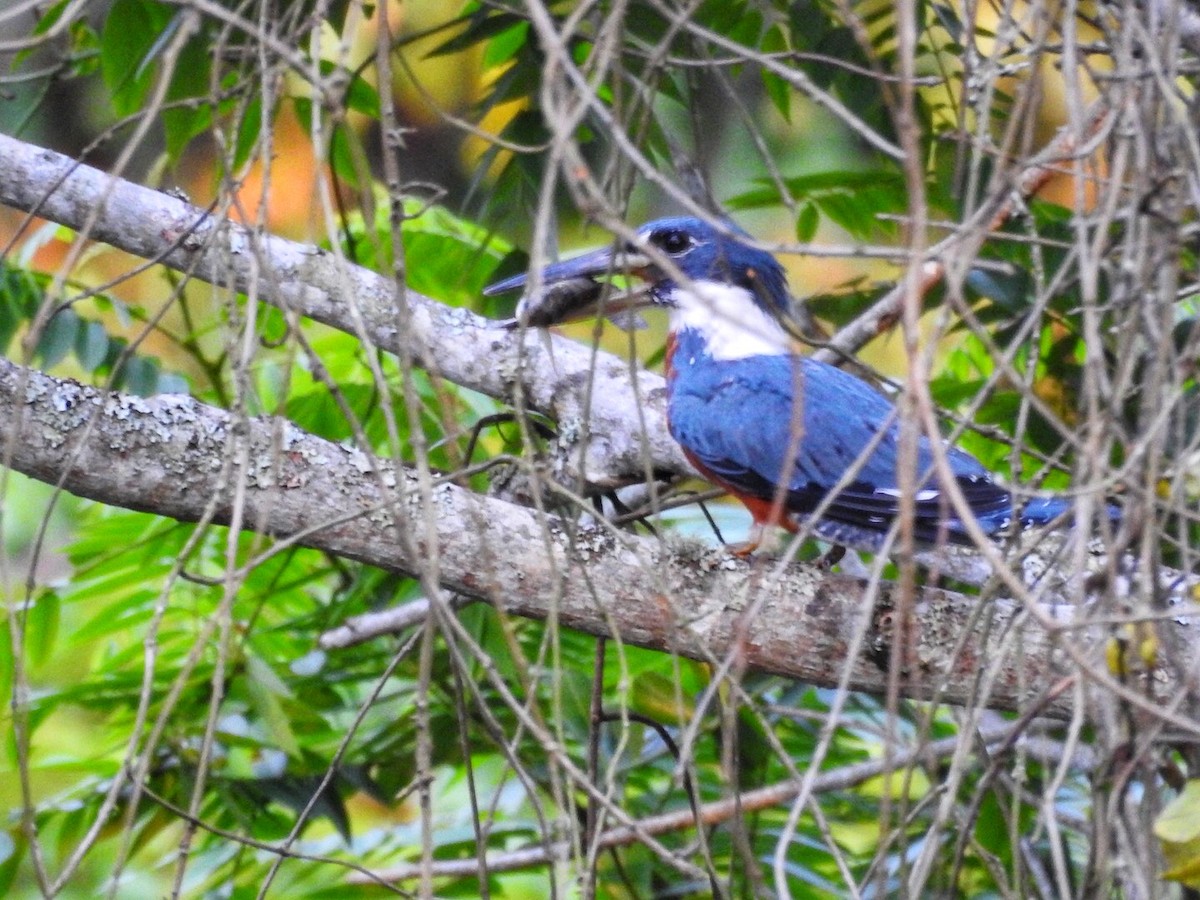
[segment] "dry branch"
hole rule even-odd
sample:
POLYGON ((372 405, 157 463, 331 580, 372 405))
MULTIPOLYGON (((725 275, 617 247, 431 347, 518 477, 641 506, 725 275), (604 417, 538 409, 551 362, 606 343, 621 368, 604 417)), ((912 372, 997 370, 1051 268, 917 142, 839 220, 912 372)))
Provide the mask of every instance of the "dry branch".
MULTIPOLYGON (((1083 149, 1112 122, 1112 111, 1103 100, 1097 100, 1087 112, 1080 136, 1070 125, 1062 127, 1053 140, 1012 178, 1004 192, 978 210, 972 221, 964 223, 957 232, 929 249, 927 261, 922 265, 918 281, 912 288, 922 298, 946 276, 945 258, 952 253, 961 252, 964 244, 976 246, 998 229, 1027 201, 1046 185, 1051 178, 1082 153, 1089 152, 1083 149)), ((870 341, 894 328, 899 321, 909 285, 902 281, 882 296, 814 353, 814 357, 835 364, 851 356, 870 341)))
MULTIPOLYGON (((902 772, 917 764, 931 765, 957 752, 962 739, 956 736, 906 750, 896 749, 885 757, 842 767, 817 775, 813 788, 815 794, 846 790, 889 773, 902 772)), ((738 796, 704 804, 700 809, 700 822, 705 826, 714 826, 739 816, 782 805, 797 797, 798 784, 787 781, 748 791, 738 796)), ((599 847, 606 849, 631 844, 639 840, 639 834, 660 835, 696 827, 697 818, 690 809, 680 809, 641 819, 636 829, 623 826, 609 829, 597 838, 599 847)), ((491 873, 529 868, 569 858, 570 845, 562 842, 489 855, 487 869, 491 873)), ((417 862, 348 876, 349 884, 367 884, 413 880, 422 876, 422 866, 417 862)), ((987 754, 1011 748, 1018 740, 1024 724, 1005 723, 980 730, 978 738, 987 754)), ((434 877, 470 877, 478 871, 476 859, 434 861, 434 877)))

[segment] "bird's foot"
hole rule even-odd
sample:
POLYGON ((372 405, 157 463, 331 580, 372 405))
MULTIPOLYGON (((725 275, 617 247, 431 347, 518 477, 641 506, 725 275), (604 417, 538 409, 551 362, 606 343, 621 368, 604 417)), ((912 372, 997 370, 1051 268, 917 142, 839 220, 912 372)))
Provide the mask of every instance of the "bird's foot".
POLYGON ((751 556, 762 544, 764 530, 762 526, 756 523, 749 534, 747 541, 726 545, 726 548, 729 553, 741 559, 745 559, 751 556))
POLYGON ((835 544, 831 546, 827 552, 818 560, 818 565, 822 570, 830 571, 843 560, 847 552, 847 547, 835 544))
POLYGON ((732 555, 742 559, 750 558, 759 547, 761 542, 757 541, 745 541, 726 545, 726 550, 732 555))

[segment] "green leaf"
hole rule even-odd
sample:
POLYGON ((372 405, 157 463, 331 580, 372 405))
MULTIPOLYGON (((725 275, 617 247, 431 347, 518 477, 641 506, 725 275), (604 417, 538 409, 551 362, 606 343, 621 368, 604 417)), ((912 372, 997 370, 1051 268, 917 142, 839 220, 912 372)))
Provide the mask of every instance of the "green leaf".
POLYGON ((203 41, 192 39, 185 44, 171 73, 171 79, 166 96, 168 104, 162 114, 167 153, 170 160, 176 161, 191 141, 211 127, 213 111, 212 103, 202 100, 209 92, 212 58, 203 41))
POLYGON ((141 109, 153 79, 153 72, 148 69, 154 49, 159 46, 166 30, 176 15, 176 11, 154 0, 115 0, 110 9, 101 36, 101 69, 114 111, 120 117, 131 115, 141 109))
POLYGON ((60 310, 49 320, 38 341, 34 355, 40 358, 45 368, 50 369, 62 361, 75 345, 78 333, 84 325, 72 308, 68 307, 60 310))
POLYGON ((762 80, 768 97, 783 118, 787 121, 791 122, 791 107, 792 87, 787 81, 777 74, 764 69, 762 73, 762 80))
POLYGON ((19 868, 20 863, 24 857, 25 841, 19 837, 19 830, 14 826, 12 831, 0 831, 0 894, 11 896, 9 892, 15 881, 19 868))
POLYGON ((809 242, 813 240, 819 225, 819 213, 816 207, 810 203, 805 203, 801 207, 797 217, 795 230, 799 242, 809 242))
POLYGON ((444 42, 432 50, 427 56, 433 57, 458 53, 503 33, 515 26, 525 23, 524 19, 513 13, 504 12, 492 14, 490 10, 481 10, 462 17, 459 21, 465 23, 466 27, 457 35, 444 42))
POLYGON ((950 5, 939 3, 933 3, 932 8, 938 21, 954 41, 958 42, 963 40, 965 29, 955 9, 950 5))
MULTIPOLYGON (((95 54, 87 52, 98 47, 99 39, 91 25, 86 19, 80 17, 68 24, 70 39, 67 52, 60 52, 60 59, 71 62, 70 75, 75 76, 90 74, 95 67, 95 54)), ((64 11, 73 4, 72 0, 58 0, 47 8, 34 12, 38 17, 31 34, 41 36, 47 35, 60 20, 64 11)), ((14 54, 9 70, 16 73, 43 45, 43 41, 31 41, 26 43, 26 48, 14 54)))
POLYGON ((56 592, 47 590, 37 594, 27 611, 25 626, 25 647, 31 660, 35 665, 43 662, 48 658, 56 643, 61 616, 61 602, 56 592))
POLYGON ((110 635, 135 632, 145 622, 152 611, 159 595, 158 590, 143 587, 150 579, 165 574, 157 567, 140 571, 136 570, 97 582, 94 596, 104 598, 108 603, 104 612, 70 633, 69 640, 76 645, 84 645, 91 640, 110 635))
MULTIPOLYGON (((404 202, 405 217, 402 226, 406 259, 420 261, 420 265, 409 265, 406 270, 409 287, 453 305, 475 306, 482 301, 482 288, 490 281, 497 266, 512 250, 511 244, 490 231, 454 214, 443 207, 411 199, 404 202)), ((385 271, 391 260, 377 260, 372 254, 374 246, 390 246, 387 220, 381 218, 379 239, 357 241, 358 263, 385 271)), ((358 219, 350 226, 361 234, 362 220, 358 219)))
POLYGON ((17 330, 24 319, 19 301, 12 293, 5 289, 8 285, 0 284, 0 354, 4 354, 17 330))
POLYGON ((318 66, 323 80, 328 81, 336 75, 346 77, 346 86, 343 95, 343 104, 350 109, 361 113, 373 119, 379 119, 381 112, 379 94, 375 87, 362 77, 361 72, 349 70, 330 60, 322 60, 318 66))
MULTIPOLYGON (((313 389, 303 393, 295 391, 287 398, 286 411, 288 419, 307 431, 335 441, 346 440, 354 434, 353 429, 337 400, 324 385, 315 385, 313 389)), ((371 384, 344 383, 339 386, 340 394, 355 416, 361 420, 369 414, 376 404, 378 393, 371 384)))
POLYGON ((247 103, 244 111, 237 125, 236 139, 234 157, 234 170, 241 169, 255 150, 262 131, 262 104, 261 97, 256 96, 247 103))
POLYGON ((76 357, 84 371, 88 373, 95 371, 104 361, 107 356, 109 345, 109 338, 107 332, 99 322, 81 322, 76 334, 74 348, 76 357))
POLYGON ((812 295, 805 300, 806 304, 813 315, 839 326, 849 322, 878 299, 881 289, 868 286, 856 290, 851 288, 858 284, 866 284, 865 279, 860 279, 846 289, 829 293, 812 295))
POLYGON ((79 19, 70 24, 70 49, 69 58, 72 64, 70 75, 75 78, 90 77, 100 69, 100 35, 86 19, 79 19))
POLYGON ((292 696, 286 685, 262 659, 251 652, 246 658, 246 672, 251 685, 249 696, 251 702, 276 745, 293 759, 299 759, 302 755, 299 743, 291 727, 290 721, 281 700, 292 696))
POLYGON ((363 149, 357 131, 338 124, 333 128, 329 146, 329 163, 340 178, 347 186, 358 187, 361 181, 360 174, 368 171, 366 160, 366 154, 363 149))
POLYGON ((723 33, 730 39, 749 48, 754 47, 760 43, 763 30, 763 18, 760 12, 747 4, 736 4, 724 2, 710 4, 712 10, 721 17, 710 22, 710 27, 723 33))
POLYGON ((159 375, 156 393, 161 394, 190 394, 191 386, 187 377, 181 374, 172 372, 163 372, 159 375))
MULTIPOLYGON (((825 171, 786 178, 783 183, 792 201, 813 204, 834 222, 855 236, 867 239, 879 233, 891 233, 896 227, 878 217, 882 214, 900 214, 907 208, 907 196, 902 176, 894 170, 865 170, 861 171, 825 171)), ((732 209, 748 209, 775 206, 781 202, 778 185, 771 178, 757 179, 758 186, 731 199, 728 203, 732 209)))
POLYGON ((1013 266, 1004 271, 991 267, 975 267, 968 272, 965 280, 966 286, 1010 311, 1026 309, 1030 303, 1033 286, 1030 274, 1022 268, 1013 266))
POLYGON ((52 27, 58 23, 63 13, 72 0, 58 0, 48 7, 41 11, 36 24, 33 29, 33 35, 46 35, 52 27))
POLYGON ((158 389, 159 365, 155 360, 136 355, 127 358, 124 364, 114 380, 114 386, 120 387, 140 396, 150 396, 156 393, 158 389))
POLYGON ((292 99, 292 103, 294 114, 301 125, 306 129, 313 125, 314 106, 310 98, 300 96, 292 99))
POLYGON ((508 62, 519 53, 528 39, 529 23, 522 20, 501 31, 488 43, 483 56, 483 67, 488 68, 497 67, 508 62))

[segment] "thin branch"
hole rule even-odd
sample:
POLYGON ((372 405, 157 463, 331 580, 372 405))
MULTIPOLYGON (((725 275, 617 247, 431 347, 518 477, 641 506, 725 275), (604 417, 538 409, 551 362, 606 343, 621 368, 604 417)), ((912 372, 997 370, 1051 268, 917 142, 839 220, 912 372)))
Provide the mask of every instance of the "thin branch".
MULTIPOLYGON (((637 829, 618 827, 603 832, 596 841, 599 850, 634 844, 641 834, 662 835, 696 827, 698 821, 705 826, 715 826, 739 816, 779 806, 793 800, 799 790, 796 782, 788 780, 703 805, 698 810, 682 809, 638 820, 637 829)), ((901 752, 894 752, 884 757, 838 768, 818 775, 814 785, 814 794, 847 790, 884 775, 905 770, 915 765, 930 765, 954 754, 961 747, 962 736, 953 736, 901 752)), ((489 855, 488 870, 493 873, 530 868, 568 858, 571 851, 569 844, 560 842, 549 847, 541 846, 489 855)), ((422 867, 416 863, 349 875, 348 884, 391 883, 411 880, 421 875, 422 867)), ((993 726, 981 732, 977 753, 991 753, 1010 745, 1029 724, 1024 721, 993 726)), ((477 874, 477 860, 473 858, 435 862, 433 872, 435 877, 470 877, 477 874)))
MULTIPOLYGON (((959 231, 931 247, 914 290, 922 297, 945 277, 945 266, 942 260, 952 251, 958 251, 965 241, 980 242, 1003 225, 1020 207, 1021 203, 1033 196, 1056 174, 1060 174, 1062 165, 1088 150, 1096 136, 1102 133, 1110 124, 1113 113, 1102 98, 1088 110, 1082 136, 1069 126, 1064 126, 1050 143, 1012 179, 1010 190, 991 204, 982 206, 972 220, 962 224, 959 231)), ((871 340, 892 329, 899 320, 908 287, 907 283, 900 283, 886 293, 868 309, 830 339, 828 343, 815 353, 814 357, 830 363, 838 363, 853 355, 871 340)))

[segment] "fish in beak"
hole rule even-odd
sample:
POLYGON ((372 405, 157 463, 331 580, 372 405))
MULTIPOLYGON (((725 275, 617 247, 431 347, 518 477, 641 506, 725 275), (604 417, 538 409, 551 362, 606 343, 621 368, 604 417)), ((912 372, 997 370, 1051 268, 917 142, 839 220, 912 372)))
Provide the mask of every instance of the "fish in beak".
MULTIPOLYGON (((526 293, 518 303, 515 317, 501 324, 510 330, 521 326, 542 328, 602 314, 623 330, 644 329, 645 323, 635 310, 655 302, 648 287, 622 293, 600 279, 616 274, 628 274, 644 277, 652 263, 646 255, 632 248, 621 249, 603 248, 571 259, 549 265, 542 270, 539 291, 526 293)), ((489 285, 483 292, 488 297, 530 285, 529 276, 522 274, 489 285)))

